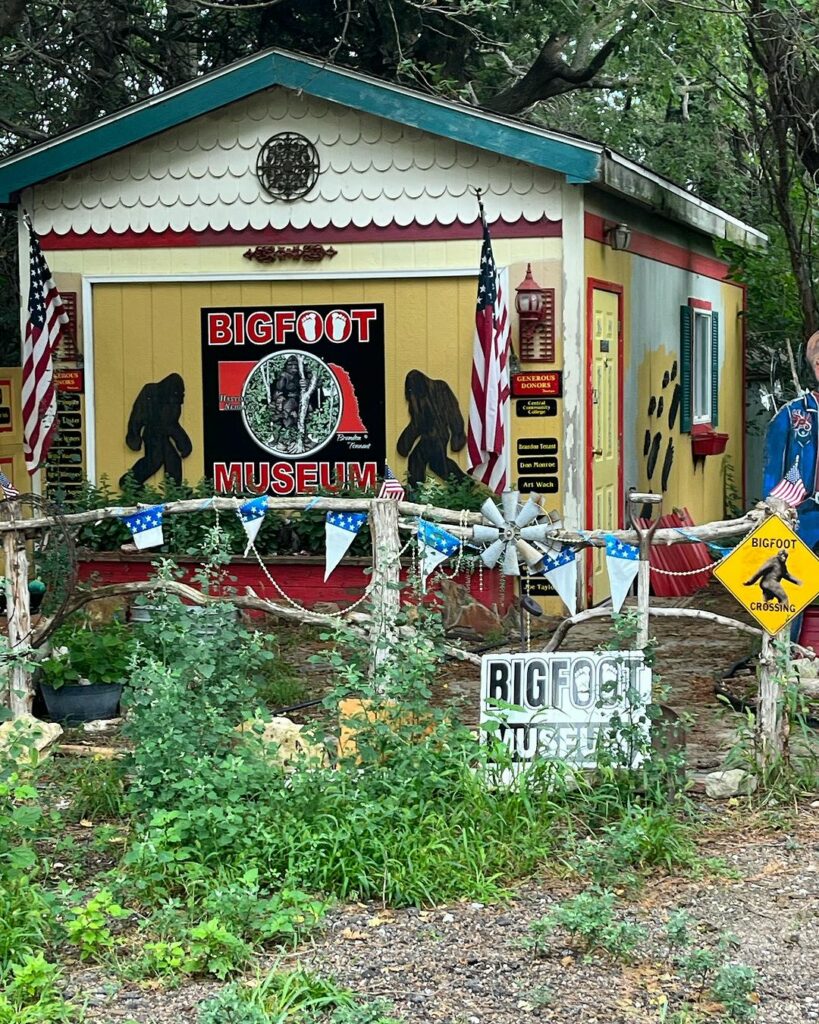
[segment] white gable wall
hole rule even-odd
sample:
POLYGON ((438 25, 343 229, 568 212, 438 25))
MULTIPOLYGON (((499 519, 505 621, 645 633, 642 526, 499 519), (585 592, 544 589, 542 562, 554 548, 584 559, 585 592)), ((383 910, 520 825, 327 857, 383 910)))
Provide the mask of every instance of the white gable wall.
POLYGON ((472 223, 477 220, 476 186, 484 191, 488 220, 532 221, 561 219, 559 174, 425 133, 419 130, 277 87, 257 94, 76 169, 67 174, 37 186, 24 197, 39 234, 205 230, 410 225, 472 223), (290 203, 272 199, 261 186, 254 170, 260 148, 274 133, 296 131, 315 143, 322 169, 316 186, 306 197, 290 203))

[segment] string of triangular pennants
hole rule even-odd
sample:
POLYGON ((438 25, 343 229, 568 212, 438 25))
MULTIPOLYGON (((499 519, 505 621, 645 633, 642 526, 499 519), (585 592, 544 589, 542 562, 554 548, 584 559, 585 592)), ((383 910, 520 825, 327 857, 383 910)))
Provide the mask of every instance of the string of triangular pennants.
MULTIPOLYGON (((639 550, 637 546, 624 543, 611 535, 606 535, 606 566, 609 579, 613 613, 619 612, 639 570, 639 550)), ((327 513, 325 520, 325 582, 338 566, 369 517, 365 513, 341 511, 327 513)), ((460 551, 462 541, 439 525, 420 518, 416 521, 419 552, 419 569, 423 591, 430 574, 447 559, 460 551)), ((533 575, 546 577, 573 617, 576 613, 577 573, 577 558, 573 547, 564 547, 557 555, 544 555, 541 569, 533 575)), ((131 531, 135 546, 141 550, 164 544, 163 527, 163 505, 156 505, 121 518, 131 531)), ((267 510, 267 498, 261 495, 238 506, 236 510, 247 537, 245 557, 255 541, 267 510)))

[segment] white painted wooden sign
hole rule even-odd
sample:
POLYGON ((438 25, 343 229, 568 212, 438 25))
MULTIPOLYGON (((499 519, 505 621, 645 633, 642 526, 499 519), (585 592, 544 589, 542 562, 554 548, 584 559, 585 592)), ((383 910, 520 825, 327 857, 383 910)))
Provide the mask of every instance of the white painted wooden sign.
MULTIPOLYGON (((652 670, 644 664, 642 651, 613 651, 609 652, 589 652, 490 654, 482 658, 481 681, 481 725, 499 723, 497 734, 508 747, 517 772, 539 758, 566 761, 578 767, 595 766, 599 737, 610 733, 615 715, 648 740, 649 722, 644 710, 651 700, 652 670)), ((639 763, 639 755, 634 756, 632 767, 639 763)))

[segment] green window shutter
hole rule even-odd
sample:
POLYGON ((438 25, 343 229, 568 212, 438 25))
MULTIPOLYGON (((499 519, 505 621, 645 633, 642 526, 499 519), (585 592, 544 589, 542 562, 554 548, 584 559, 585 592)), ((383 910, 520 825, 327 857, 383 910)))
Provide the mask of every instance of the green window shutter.
POLYGON ((680 428, 683 433, 690 433, 692 424, 692 381, 693 311, 688 305, 680 307, 680 428))
POLYGON ((719 316, 718 312, 712 312, 711 317, 711 423, 715 428, 718 424, 719 382, 719 367, 720 363, 719 352, 719 316))

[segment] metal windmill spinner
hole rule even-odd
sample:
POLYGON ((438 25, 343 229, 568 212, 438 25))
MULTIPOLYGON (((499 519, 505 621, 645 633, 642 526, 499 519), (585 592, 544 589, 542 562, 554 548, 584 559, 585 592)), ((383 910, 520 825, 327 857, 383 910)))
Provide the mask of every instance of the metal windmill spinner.
POLYGON ((473 540, 479 543, 487 544, 480 556, 487 568, 493 568, 500 562, 504 575, 519 576, 521 563, 525 563, 529 572, 538 570, 546 554, 559 553, 563 545, 548 537, 562 526, 562 519, 555 510, 545 515, 545 521, 536 521, 544 514, 535 494, 531 494, 526 503, 521 506, 519 491, 505 491, 501 497, 502 508, 498 508, 491 499, 487 499, 481 507, 481 513, 490 525, 478 525, 473 528, 473 540))

